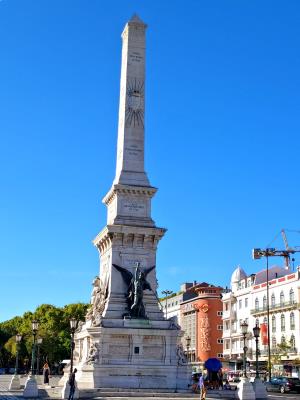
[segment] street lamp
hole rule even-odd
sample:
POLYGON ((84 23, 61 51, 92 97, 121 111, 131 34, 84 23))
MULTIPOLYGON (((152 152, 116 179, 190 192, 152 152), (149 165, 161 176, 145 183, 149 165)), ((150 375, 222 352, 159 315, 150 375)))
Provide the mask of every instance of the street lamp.
POLYGON ((24 398, 37 398, 38 396, 38 388, 37 383, 34 376, 35 371, 34 368, 35 364, 36 342, 36 337, 38 330, 39 326, 39 322, 37 320, 33 320, 32 322, 33 342, 32 351, 31 370, 30 374, 25 384, 23 395, 24 398))
POLYGON ((174 292, 171 290, 167 290, 167 289, 163 291, 162 290, 162 294, 166 295, 165 296, 165 298, 166 306, 165 304, 166 310, 166 320, 167 318, 167 310, 168 312, 167 307, 167 300, 168 296, 169 296, 174 292))
POLYGON ((258 399, 265 399, 267 398, 266 387, 262 382, 259 377, 258 364, 259 349, 258 348, 258 339, 260 335, 260 328, 257 322, 256 325, 253 329, 253 334, 255 338, 256 344, 256 374, 255 379, 253 383, 253 387, 255 394, 255 398, 258 399))
POLYGON ((20 343, 22 339, 22 335, 21 334, 17 334, 16 337, 16 356, 15 373, 17 376, 18 372, 18 365, 19 357, 20 343))
POLYGON ((253 333, 255 338, 256 346, 256 379, 258 379, 259 378, 258 363, 259 350, 258 349, 258 339, 260 335, 260 328, 257 322, 256 325, 253 329, 253 333))
POLYGON ((243 351, 243 361, 244 377, 247 378, 246 363, 246 353, 248 349, 246 346, 246 336, 248 332, 248 324, 245 320, 241 325, 241 328, 243 336, 243 346, 244 344, 243 351))
POLYGON ((17 334, 16 337, 16 354, 15 371, 9 386, 9 390, 15 390, 20 389, 20 380, 18 374, 18 369, 19 353, 20 343, 22 339, 22 335, 21 334, 17 334))
POLYGON ((73 371, 73 354, 75 346, 74 337, 75 331, 77 327, 77 321, 73 316, 70 320, 71 336, 71 358, 70 373, 74 372, 73 371))
POLYGON ((39 374, 40 368, 40 347, 43 341, 44 340, 40 337, 38 338, 37 339, 37 374, 39 374))
POLYGON ((31 375, 35 375, 35 371, 34 369, 35 365, 35 361, 36 345, 36 337, 39 326, 39 322, 37 320, 33 320, 32 323, 33 340, 32 353, 31 370, 31 375))
MULTIPOLYGON (((272 372, 271 359, 270 335, 270 318, 269 295, 269 257, 278 256, 290 257, 289 256, 289 252, 287 251, 279 251, 274 248, 259 249, 255 248, 257 249, 253 249, 252 253, 253 255, 253 259, 259 259, 262 257, 266 257, 266 278, 267 284, 266 288, 267 300, 267 335, 268 357, 268 381, 269 379, 270 381, 272 372)), ((285 259, 288 260, 288 258, 285 259)))
POLYGON ((188 362, 190 361, 189 358, 189 350, 191 342, 191 340, 190 336, 187 336, 186 339, 187 357, 188 362))

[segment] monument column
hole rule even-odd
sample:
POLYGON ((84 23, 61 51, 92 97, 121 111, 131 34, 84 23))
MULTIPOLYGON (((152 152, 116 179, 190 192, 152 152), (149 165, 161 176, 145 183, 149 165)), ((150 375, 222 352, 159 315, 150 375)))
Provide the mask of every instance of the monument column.
POLYGON ((86 315, 86 322, 79 326, 76 335, 76 349, 74 363, 78 369, 77 380, 79 389, 98 388, 161 388, 173 389, 186 388, 190 373, 180 343, 182 333, 179 326, 170 319, 166 320, 160 307, 157 295, 156 255, 158 243, 167 229, 157 227, 151 216, 151 201, 157 189, 151 186, 144 168, 144 121, 145 99, 145 35, 146 25, 135 15, 126 25, 122 34, 123 41, 116 170, 116 174, 111 188, 103 200, 107 208, 107 224, 93 241, 100 254, 100 274, 93 281, 93 288, 91 296, 91 306, 86 315))
POLYGON ((144 170, 144 125, 145 103, 145 35, 146 25, 135 15, 126 25, 122 34, 123 45, 122 48, 122 60, 120 90, 119 121, 118 134, 116 175, 114 182, 116 184, 150 186, 147 176, 144 170))

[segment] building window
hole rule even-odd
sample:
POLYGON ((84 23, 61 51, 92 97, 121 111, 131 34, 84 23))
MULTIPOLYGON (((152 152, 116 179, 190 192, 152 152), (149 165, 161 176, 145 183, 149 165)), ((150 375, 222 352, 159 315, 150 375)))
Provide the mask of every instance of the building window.
POLYGON ((281 291, 280 296, 280 306, 284 306, 284 295, 283 291, 281 291))
POLYGON ((223 344, 223 339, 217 339, 217 343, 219 344, 223 344))
POLYGON ((292 288, 289 293, 289 296, 290 304, 293 304, 295 300, 294 297, 294 291, 292 288))
POLYGON ((265 295, 263 298, 263 309, 266 309, 267 307, 267 298, 265 295))
POLYGON ((255 323, 255 324, 259 326, 259 318, 256 318, 255 323))
POLYGON ((274 292, 271 297, 271 307, 275 307, 275 297, 274 292))
POLYGON ((218 325, 217 328, 219 330, 223 330, 223 325, 218 325))
POLYGON ((274 314, 272 317, 272 332, 276 332, 276 318, 274 314))
POLYGON ((225 342, 225 348, 226 350, 230 349, 230 341, 228 340, 226 341, 225 342))
POLYGON ((222 316, 223 314, 223 312, 221 311, 217 311, 217 316, 222 316))
POLYGON ((218 353, 217 356, 217 358, 223 358, 223 354, 222 353, 218 353))
POLYGON ((281 331, 285 331, 285 318, 284 314, 281 314, 281 331))
POLYGON ((291 312, 290 315, 290 329, 293 330, 295 329, 295 316, 293 312, 291 312))
POLYGON ((276 348, 277 345, 276 338, 274 335, 272 338, 272 348, 276 348))
POLYGON ((290 340, 290 345, 292 350, 296 349, 295 348, 295 337, 292 333, 290 340))
POLYGON ((264 317, 263 322, 264 324, 268 324, 268 318, 266 317, 264 317))
POLYGON ((243 308, 242 307, 242 300, 240 298, 239 303, 239 309, 243 308))
POLYGON ((229 304, 227 303, 225 303, 225 311, 228 311, 229 307, 229 304))
POLYGON ((257 297, 255 300, 255 310, 259 310, 259 301, 257 297))
POLYGON ((245 298, 245 308, 249 307, 248 306, 248 298, 245 298))
POLYGON ((281 344, 285 344, 286 342, 285 336, 283 335, 282 334, 281 340, 281 344))

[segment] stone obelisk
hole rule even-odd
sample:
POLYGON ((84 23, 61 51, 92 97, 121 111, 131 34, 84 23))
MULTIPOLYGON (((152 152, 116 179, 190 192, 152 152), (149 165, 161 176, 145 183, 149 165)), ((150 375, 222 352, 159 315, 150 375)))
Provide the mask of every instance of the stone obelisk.
POLYGON ((166 320, 158 304, 156 272, 156 256, 157 244, 164 234, 166 229, 157 227, 151 217, 151 200, 156 191, 150 184, 144 168, 145 92, 145 37, 146 25, 135 15, 126 25, 122 34, 123 38, 116 174, 111 188, 103 200, 107 207, 107 225, 93 241, 100 253, 100 275, 94 279, 91 300, 91 307, 86 316, 86 322, 79 327, 76 334, 75 357, 74 364, 78 370, 77 381, 80 390, 104 387, 115 388, 161 388, 174 390, 187 388, 189 372, 180 344, 181 330, 172 320, 166 320))

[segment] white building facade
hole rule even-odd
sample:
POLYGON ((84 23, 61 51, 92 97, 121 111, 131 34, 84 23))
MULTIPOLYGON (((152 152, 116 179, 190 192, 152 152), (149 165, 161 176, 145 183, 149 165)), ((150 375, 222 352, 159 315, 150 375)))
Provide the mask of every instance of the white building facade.
MULTIPOLYGON (((253 329, 257 323, 261 327, 267 328, 268 321, 267 314, 267 283, 266 270, 248 276, 239 266, 232 275, 231 282, 231 290, 224 294, 222 299, 223 305, 223 353, 229 368, 238 370, 242 368, 244 342, 240 326, 243 321, 248 322, 248 332, 246 344, 247 348, 247 361, 254 362, 256 353, 255 342, 253 335, 253 329)), ((300 317, 299 313, 300 301, 300 277, 299 266, 295 272, 278 267, 271 267, 269 271, 269 320, 271 357, 277 356, 277 373, 282 374, 284 368, 291 373, 295 371, 300 355, 300 317), (284 344, 285 351, 278 350, 278 344, 284 344)), ((267 363, 268 355, 268 347, 260 337, 259 342, 260 357, 258 361, 267 363)))

